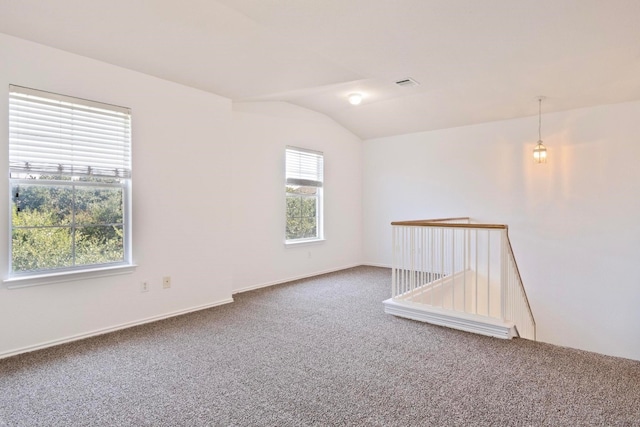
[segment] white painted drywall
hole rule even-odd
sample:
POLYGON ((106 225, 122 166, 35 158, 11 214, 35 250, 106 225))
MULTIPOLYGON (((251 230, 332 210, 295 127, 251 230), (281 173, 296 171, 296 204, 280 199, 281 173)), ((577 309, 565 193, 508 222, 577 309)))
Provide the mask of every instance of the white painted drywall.
MULTIPOLYGON (((0 175, 7 177, 8 132, 7 128, 8 86, 14 84, 130 107, 133 115, 133 258, 138 267, 133 274, 12 290, 0 286, 0 355, 42 344, 196 307, 228 301, 231 297, 231 197, 231 101, 225 98, 8 36, 0 34, 0 101, 0 138, 0 175), (172 289, 162 290, 162 276, 172 276, 172 289), (141 294, 139 284, 144 279, 151 283, 151 291, 141 294)), ((0 242, 8 242, 7 184, 0 186, 0 199, 5 208, 0 210, 0 242)), ((2 243, 0 247, 0 270, 4 278, 7 274, 8 244, 2 243)))
POLYGON ((362 207, 361 203, 362 159, 362 141, 326 116, 287 103, 262 102, 258 103, 239 103, 234 105, 233 220, 234 259, 233 264, 233 292, 362 264, 362 207), (324 242, 284 247, 285 211, 285 148, 287 144, 324 152, 324 242))
MULTIPOLYGON (((187 310, 231 301, 232 292, 357 265, 362 261, 361 187, 362 175, 362 141, 325 116, 284 103, 249 103, 232 106, 228 99, 76 55, 0 34, 0 55, 4 62, 0 72, 0 98, 8 99, 9 83, 130 107, 133 115, 133 255, 137 268, 133 274, 10 290, 0 286, 0 319, 7 327, 0 329, 0 357, 51 343, 152 319, 187 310), (295 145, 325 152, 325 242, 288 248, 284 246, 284 146, 295 145), (172 288, 163 291, 160 280, 167 275, 172 277, 172 288), (141 281, 150 281, 151 291, 140 293, 141 281)), ((5 148, 0 154, 0 173, 7 175, 7 121, 0 121, 0 130, 5 148)), ((0 245, 0 272, 7 277, 8 245, 0 245)), ((8 208, 0 211, 0 223, 8 224, 8 208)), ((0 227, 0 241, 8 241, 7 227, 0 227)), ((0 199, 8 201, 7 186, 0 186, 0 199)), ((7 103, 0 103, 0 117, 7 117, 7 103)))
MULTIPOLYGON (((640 200, 638 196, 640 140, 640 103, 610 105, 543 116, 543 138, 550 151, 548 165, 533 165, 530 154, 536 139, 536 117, 368 141, 364 143, 326 117, 285 103, 238 103, 232 108, 230 100, 155 78, 0 34, 0 99, 7 99, 8 84, 17 84, 131 107, 133 111, 134 197, 134 260, 139 266, 134 274, 13 290, 0 286, 0 356, 17 350, 209 304, 229 301, 231 292, 366 262, 385 265, 390 263, 390 220, 469 215, 476 220, 507 223, 539 327, 540 340, 640 360, 640 265, 636 261, 640 248, 640 200), (284 247, 284 146, 297 145, 325 152, 325 218, 326 242, 290 248, 284 247), (161 277, 171 274, 173 288, 161 290, 161 277), (139 293, 139 281, 150 280, 151 292, 139 293)), ((0 173, 7 174, 7 121, 0 120, 0 137, 5 149, 0 151, 0 173)), ((0 271, 7 276, 7 245, 0 245, 0 271)), ((0 241, 8 242, 7 227, 0 227, 0 241)), ((7 186, 0 186, 0 200, 8 200, 7 186)), ((0 223, 8 224, 7 209, 1 209, 0 223)), ((7 117, 7 103, 0 103, 0 117, 7 117)))
POLYGON ((365 141, 363 170, 364 258, 367 263, 389 265, 391 260, 390 221, 467 215, 478 221, 508 224, 513 246, 538 325, 539 341, 640 360, 640 166, 640 101, 542 115, 543 140, 549 151, 548 164, 533 164, 532 151, 537 139, 537 117, 497 122, 365 141))

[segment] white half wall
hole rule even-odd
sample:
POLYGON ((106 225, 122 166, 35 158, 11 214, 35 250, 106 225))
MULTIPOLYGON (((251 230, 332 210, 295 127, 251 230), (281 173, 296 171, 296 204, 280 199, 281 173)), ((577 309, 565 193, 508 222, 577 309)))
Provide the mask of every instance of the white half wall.
POLYGON ((361 202, 362 162, 362 143, 360 139, 324 115, 286 103, 272 102, 234 103, 233 220, 234 261, 233 266, 233 288, 235 292, 362 264, 362 206, 361 202), (284 247, 285 221, 285 148, 287 144, 324 152, 324 218, 325 242, 284 247))
POLYGON ((445 217, 468 216, 477 221, 508 224, 514 250, 538 326, 538 340, 559 345, 640 360, 640 166, 640 101, 542 115, 542 137, 549 151, 548 164, 533 164, 532 151, 537 140, 537 117, 489 123, 480 125, 364 141, 363 188, 364 232, 364 258, 367 263, 389 265, 391 261, 391 221, 445 217))
MULTIPOLYGON (((133 258, 138 267, 132 274, 9 290, 0 286, 0 356, 44 344, 133 324, 200 307, 231 301, 231 255, 228 243, 231 239, 231 103, 228 99, 79 56, 0 34, 0 101, 0 140, 4 149, 0 151, 0 175, 8 177, 8 131, 8 85, 15 84, 128 107, 132 108, 133 126, 133 258), (164 291, 161 286, 162 276, 172 276, 172 287, 164 291), (146 293, 139 292, 142 280, 150 282, 151 290, 146 293)), ((4 208, 0 213, 0 268, 3 278, 7 276, 8 244, 8 183, 0 187, 0 199, 4 208)))

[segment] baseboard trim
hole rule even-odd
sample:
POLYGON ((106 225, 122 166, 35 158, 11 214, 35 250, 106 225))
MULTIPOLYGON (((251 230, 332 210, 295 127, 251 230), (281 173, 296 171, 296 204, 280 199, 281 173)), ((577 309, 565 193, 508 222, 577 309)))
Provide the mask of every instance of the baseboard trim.
POLYGON ((231 291, 234 295, 240 293, 246 292, 263 288, 277 285, 297 280, 299 280, 325 274, 331 273, 356 267, 363 265, 364 264, 357 263, 337 268, 325 270, 321 271, 298 276, 288 278, 264 283, 253 285, 235 290, 231 291))
POLYGON ((388 269, 392 268, 392 266, 387 264, 376 263, 372 263, 368 262, 360 265, 367 266, 384 268, 388 268, 388 269))
POLYGON ((417 307, 411 303, 395 301, 391 299, 383 301, 385 313, 397 316, 460 330, 497 338, 506 339, 510 339, 518 335, 513 324, 508 322, 502 322, 496 319, 492 319, 463 313, 456 313, 434 307, 417 307))
POLYGON ((63 344, 113 332, 124 329, 145 324, 150 323, 169 318, 222 305, 233 302, 233 298, 226 298, 226 299, 212 303, 192 307, 185 309, 150 317, 135 321, 129 322, 84 333, 74 335, 59 339, 53 340, 38 344, 20 348, 0 353, 0 359, 8 358, 13 356, 38 350, 63 344))

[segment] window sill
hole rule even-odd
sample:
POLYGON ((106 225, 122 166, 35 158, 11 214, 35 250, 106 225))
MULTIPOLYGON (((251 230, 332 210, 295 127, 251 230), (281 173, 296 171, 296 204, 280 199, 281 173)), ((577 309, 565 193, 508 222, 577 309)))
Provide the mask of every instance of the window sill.
POLYGON ((311 239, 307 240, 291 241, 285 241, 284 245, 286 246, 284 247, 295 247, 300 246, 311 245, 320 243, 325 242, 325 241, 324 237, 320 239, 311 239))
POLYGON ((8 289, 14 289, 35 286, 45 285, 57 283, 74 281, 126 274, 130 274, 134 272, 136 265, 120 265, 122 266, 101 267, 84 270, 72 271, 68 271, 56 273, 42 274, 9 278, 2 281, 8 289))

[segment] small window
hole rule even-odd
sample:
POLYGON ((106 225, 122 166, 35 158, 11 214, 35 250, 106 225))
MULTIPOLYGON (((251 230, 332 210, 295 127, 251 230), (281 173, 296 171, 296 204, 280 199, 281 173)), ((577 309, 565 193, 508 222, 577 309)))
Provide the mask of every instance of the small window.
POLYGON ((92 269, 98 267, 131 265, 130 193, 131 183, 131 119, 129 109, 16 86, 10 86, 9 153, 11 222, 10 227, 10 278, 92 269))
POLYGON ((286 147, 286 183, 285 187, 286 197, 286 230, 285 235, 286 243, 319 240, 323 238, 322 230, 323 180, 323 153, 294 147, 286 147))

